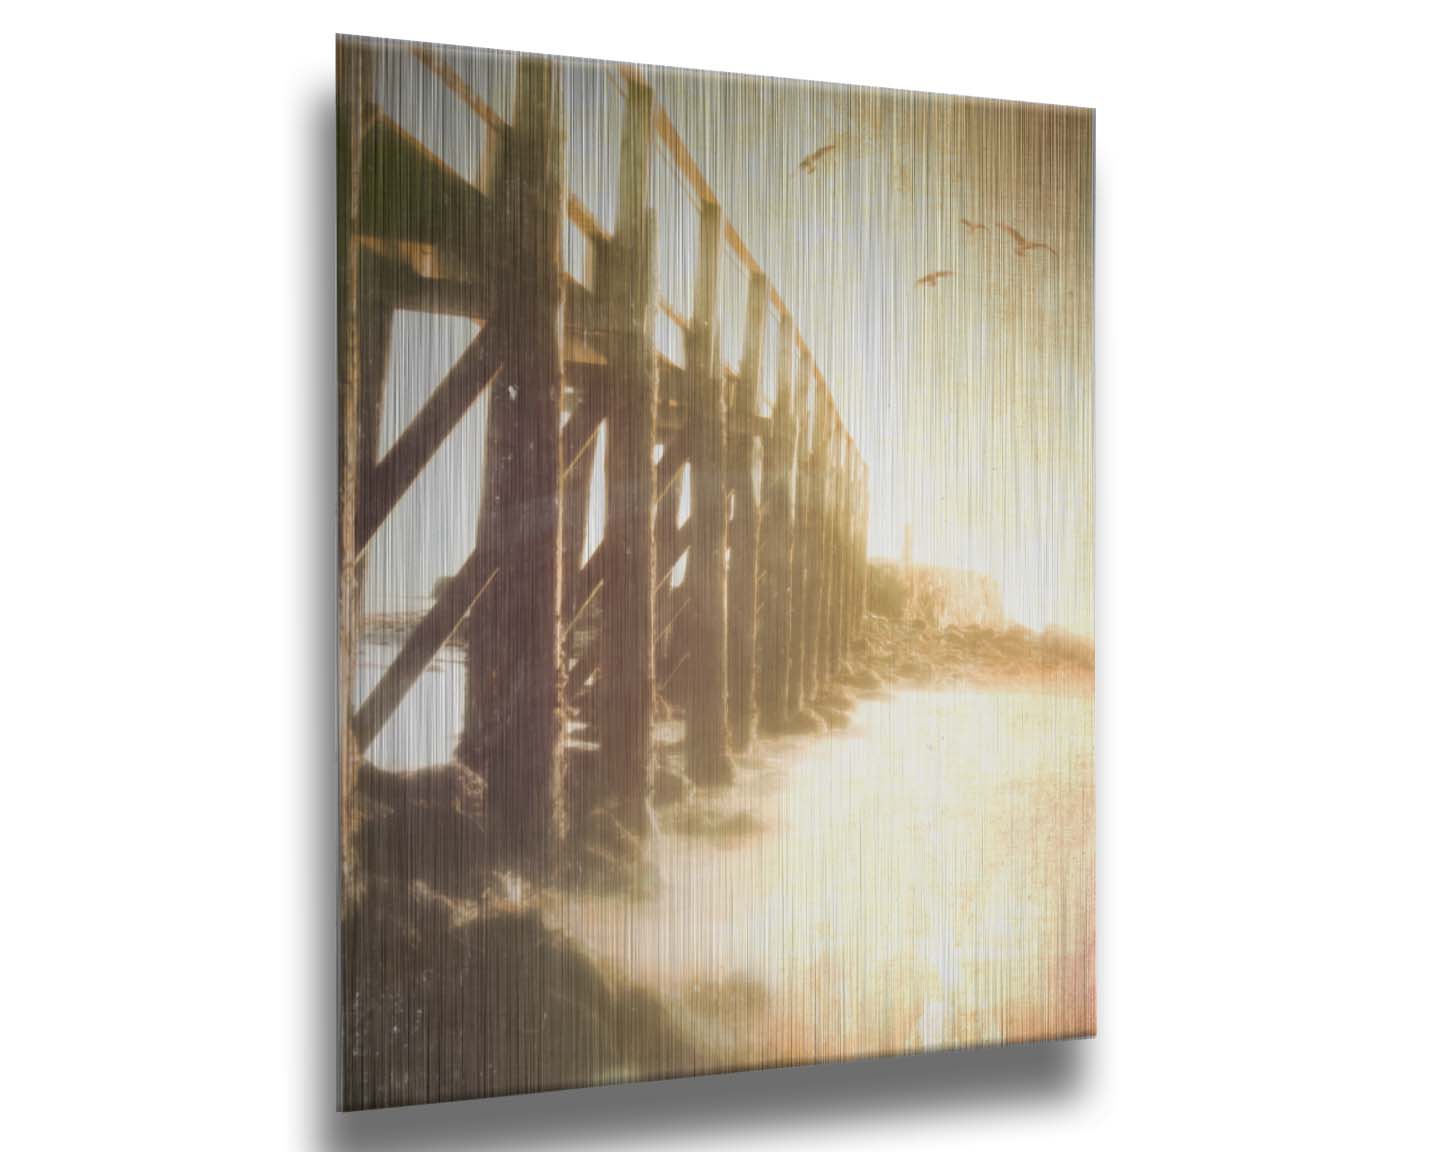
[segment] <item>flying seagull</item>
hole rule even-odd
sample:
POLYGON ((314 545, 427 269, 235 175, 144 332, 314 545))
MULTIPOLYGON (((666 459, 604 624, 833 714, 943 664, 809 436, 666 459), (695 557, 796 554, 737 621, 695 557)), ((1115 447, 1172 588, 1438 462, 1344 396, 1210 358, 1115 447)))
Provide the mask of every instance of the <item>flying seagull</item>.
POLYGON ((820 160, 835 150, 837 145, 834 141, 817 149, 803 158, 798 167, 808 175, 814 173, 820 160))
POLYGON ((966 227, 968 233, 973 234, 978 231, 988 231, 987 226, 981 223, 975 222, 962 217, 960 222, 966 227))
POLYGON ((1008 225, 1002 224, 1000 228, 1014 239, 1017 255, 1024 255, 1035 249, 1042 249, 1049 252, 1053 255, 1059 256, 1055 249, 1047 244, 1028 240, 1014 228, 1008 225))
POLYGON ((941 279, 955 275, 952 270, 936 270, 928 273, 920 277, 916 282, 917 287, 927 288, 934 287, 941 279))

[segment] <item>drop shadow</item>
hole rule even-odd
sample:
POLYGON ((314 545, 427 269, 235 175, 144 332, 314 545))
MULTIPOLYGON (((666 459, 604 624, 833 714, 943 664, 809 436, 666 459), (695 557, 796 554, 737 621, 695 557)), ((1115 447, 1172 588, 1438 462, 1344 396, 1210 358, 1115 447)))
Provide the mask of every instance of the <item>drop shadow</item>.
POLYGON ((479 1134, 496 1146, 512 1141, 531 1147, 567 1147, 592 1141, 672 1144, 697 1130, 724 1129, 737 1137, 761 1130, 768 1135, 834 1125, 836 1121, 887 1118, 910 1123, 927 1115, 976 1114, 1071 1098, 1079 1094, 1086 1076, 1085 1046, 1068 1040, 1013 1046, 774 1070, 333 1116, 322 1132, 322 1147, 339 1150, 471 1147, 479 1134))
POLYGON ((305 211, 309 244, 306 261, 309 341, 303 378, 310 384, 299 404, 309 465, 302 520, 304 528, 302 585, 308 610, 305 643, 308 730, 303 761, 309 769, 297 786, 305 815, 307 875, 297 879, 306 894, 301 906, 304 923, 294 931, 306 948, 303 963, 308 1012, 302 1041, 307 1055, 304 1109, 313 1117, 312 1130, 331 1118, 338 1095, 338 1053, 337 974, 339 893, 338 600, 338 376, 336 330, 336 132, 333 88, 318 88, 306 102, 302 162, 296 166, 305 184, 296 190, 305 211))

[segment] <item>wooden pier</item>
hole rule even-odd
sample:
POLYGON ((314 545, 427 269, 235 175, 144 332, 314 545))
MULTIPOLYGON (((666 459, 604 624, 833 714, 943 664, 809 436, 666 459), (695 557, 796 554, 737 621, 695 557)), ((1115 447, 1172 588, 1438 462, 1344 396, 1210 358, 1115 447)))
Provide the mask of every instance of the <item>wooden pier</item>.
POLYGON ((408 691, 445 644, 462 643, 466 654, 465 722, 456 757, 485 780, 487 837, 495 858, 542 866, 567 835, 568 774, 591 773, 582 794, 607 798, 636 837, 648 834, 657 712, 684 717, 687 773, 700 786, 724 785, 757 732, 788 731, 844 672, 864 617, 869 472, 793 316, 726 216, 640 69, 613 69, 624 102, 614 232, 606 232, 567 187, 562 69, 548 58, 521 57, 508 121, 470 90, 435 51, 405 45, 342 39, 338 47, 341 701, 342 810, 347 899, 356 875, 352 829, 359 764, 408 691), (443 587, 374 689, 353 708, 367 553, 385 520, 472 405, 488 404, 478 522, 472 553, 443 587), (487 135, 491 160, 478 183, 456 172, 381 110, 373 85, 384 54, 407 54, 461 100, 487 135), (472 318, 480 333, 383 455, 378 450, 392 319, 398 309, 472 318), (672 239, 660 231, 651 179, 657 153, 678 173, 697 207, 699 242, 689 314, 661 295, 657 266, 672 239), (747 278, 741 359, 733 371, 720 358, 722 261, 737 259, 747 278), (587 560, 584 521, 603 426, 604 533, 587 560), (566 231, 584 236, 589 284, 566 269, 566 231), (679 328, 683 365, 657 352, 657 325, 679 328), (767 364, 773 366, 774 403, 763 401, 767 364), (686 475, 691 512, 679 522, 686 475))

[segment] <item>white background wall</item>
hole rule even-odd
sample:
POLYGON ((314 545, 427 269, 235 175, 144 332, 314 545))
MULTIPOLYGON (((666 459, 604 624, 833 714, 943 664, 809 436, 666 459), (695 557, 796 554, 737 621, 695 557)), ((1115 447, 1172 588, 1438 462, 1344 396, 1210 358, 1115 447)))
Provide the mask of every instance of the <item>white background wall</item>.
POLYGON ((8 12, 4 67, 3 262, 4 724, 2 1129, 9 1147, 665 1147, 718 1148, 1296 1146, 1435 1146, 1437 721, 1437 309, 1435 29, 1421 5, 878 4, 821 6, 379 3, 24 5, 8 12), (336 1120, 330 1116, 332 603, 332 44, 341 30, 1098 106, 1100 1038, 1089 1042, 581 1093, 336 1120))

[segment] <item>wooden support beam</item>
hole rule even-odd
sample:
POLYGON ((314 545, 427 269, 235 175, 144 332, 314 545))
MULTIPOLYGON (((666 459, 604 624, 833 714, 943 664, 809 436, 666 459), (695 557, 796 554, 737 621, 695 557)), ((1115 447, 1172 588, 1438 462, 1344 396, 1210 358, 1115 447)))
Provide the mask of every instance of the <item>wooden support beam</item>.
POLYGON ((694 536, 694 522, 693 517, 678 527, 670 537, 666 546, 657 548, 657 574, 655 580, 657 590, 669 581, 672 571, 691 546, 694 536))
POLYGON ((673 672, 680 662, 688 659, 688 622, 690 603, 683 587, 674 589, 663 615, 657 615, 657 646, 656 659, 658 697, 673 678, 673 672))
POLYGON ((593 455, 603 418, 603 404, 581 392, 576 404, 575 410, 564 426, 561 437, 562 471, 567 478, 585 463, 593 463, 593 455))
POLYGON ((782 732, 790 715, 788 704, 792 547, 794 511, 791 497, 795 457, 794 368, 794 321, 787 315, 780 319, 776 398, 770 424, 764 439, 760 596, 763 617, 758 641, 758 721, 763 732, 782 732))
POLYGON ((454 635, 469 612, 495 581, 496 571, 478 546, 458 573, 445 583, 436 602, 410 634, 398 654, 356 713, 354 723, 356 744, 362 753, 368 748, 434 657, 454 635))
POLYGON ((562 507, 560 417, 563 388, 563 326, 565 286, 561 246, 565 216, 565 139, 560 67, 548 58, 526 56, 518 63, 513 123, 505 135, 496 187, 495 276, 505 290, 497 292, 493 323, 502 378, 490 394, 479 539, 500 569, 493 589, 470 615, 467 636, 469 669, 460 759, 486 775, 489 842, 498 859, 544 867, 565 828, 563 761, 560 747, 564 673, 561 657, 560 584, 562 507))
POLYGON ((417 43, 409 46, 411 53, 442 81, 463 103, 493 129, 502 130, 506 127, 504 119, 485 102, 476 96, 462 78, 447 64, 439 52, 429 46, 417 43))
POLYGON ((357 529, 357 545, 367 548, 377 530, 445 440, 500 369, 496 334, 492 325, 486 325, 452 367, 382 460, 363 473, 357 529))
MULTIPOLYGON (((567 607, 565 618, 567 627, 573 624, 573 619, 598 593, 605 584, 607 537, 601 540, 588 559, 580 566, 573 582, 573 588, 567 588, 565 599, 567 607)), ((656 584, 665 579, 692 543, 694 515, 671 536, 671 545, 668 549, 656 546, 656 584)))
POLYGON ((562 432, 562 458, 565 462, 563 477, 562 546, 562 621, 565 625, 567 657, 574 654, 569 650, 574 638, 569 628, 586 601, 581 586, 582 561, 594 470, 594 457, 601 423, 599 405, 583 395, 562 432))
POLYGON ((664 646, 662 639, 665 623, 671 619, 672 601, 680 595, 671 585, 671 574, 674 564, 666 565, 665 558, 676 554, 679 523, 678 519, 680 488, 676 483, 663 484, 657 465, 657 492, 654 530, 656 555, 655 614, 656 622, 655 655, 658 678, 660 660, 664 646))
MULTIPOLYGON (((667 495, 672 488, 676 488, 678 480, 687 461, 688 446, 687 439, 687 430, 683 425, 664 441, 661 458, 657 465, 657 500, 667 495)), ((676 495, 678 501, 678 488, 676 495)))
POLYGON ((722 785, 733 781, 734 770, 726 751, 726 525, 724 380, 718 356, 718 309, 722 216, 714 201, 702 204, 698 262, 690 340, 685 356, 691 380, 690 421, 692 519, 694 539, 686 575, 693 607, 691 644, 690 697, 687 709, 686 739, 690 777, 701 785, 722 785))
POLYGON ((683 583, 672 587, 672 577, 676 566, 687 552, 693 533, 693 523, 688 517, 683 527, 679 520, 682 489, 679 480, 684 466, 683 427, 673 440, 666 443, 657 471, 656 549, 657 561, 656 586, 656 683, 663 687, 677 657, 689 642, 677 626, 688 602, 688 590, 683 583))
POLYGON ((573 699, 583 692, 588 682, 600 666, 603 649, 597 637, 592 637, 589 642, 578 654, 568 670, 565 688, 567 699, 573 699))
POLYGON ((810 351, 802 343, 795 388, 796 420, 795 506, 794 521, 791 534, 790 627, 786 698, 788 715, 795 717, 808 702, 804 672, 808 650, 809 534, 812 517, 810 476, 814 418, 812 399, 814 391, 814 376, 810 351))
MULTIPOLYGON (((360 233, 361 281, 368 293, 394 309, 467 317, 478 321, 489 317, 494 309, 496 286, 478 255, 424 241, 360 233)), ((599 301, 587 286, 566 276, 565 313, 567 348, 584 346, 590 336, 602 332, 606 321, 599 301)), ((601 249, 609 238, 602 233, 591 236, 599 262, 601 249)), ((570 217, 576 219, 576 206, 572 205, 570 217)))
MULTIPOLYGON (((604 560, 602 554, 605 548, 604 538, 581 567, 575 581, 573 593, 567 588, 565 600, 567 604, 574 604, 574 613, 578 614, 598 593, 602 581, 604 560)), ((568 627, 574 624, 573 616, 563 622, 568 627)))
POLYGON ((689 599, 681 592, 676 595, 671 605, 664 616, 657 616, 657 640, 673 633, 676 626, 685 614, 689 606, 689 599))
POLYGON ((756 271, 749 278, 741 365, 735 383, 727 423, 732 512, 730 526, 730 556, 727 579, 728 657, 727 707, 731 750, 747 752, 753 740, 755 725, 755 668, 756 652, 759 509, 756 474, 758 462, 756 438, 760 384, 763 368, 769 290, 764 274, 756 271))
POLYGON ((488 316, 493 306, 493 285, 482 273, 477 281, 436 274, 441 270, 457 265, 460 260, 430 246, 391 241, 381 237, 362 236, 360 258, 362 283, 391 309, 432 313, 480 320, 488 316))
POLYGON ((685 646, 686 624, 690 614, 690 601, 682 596, 677 599, 656 635, 666 641, 662 651, 657 656, 657 695, 665 689, 673 679, 674 672, 689 660, 690 650, 685 646))
MULTIPOLYGON (((566 276, 566 308, 565 312, 567 333, 583 342, 590 336, 603 331, 605 320, 602 303, 586 286, 566 276)), ((598 263, 603 258, 604 241, 597 241, 596 259, 598 263)))
MULTIPOLYGON (((393 122, 381 116, 364 136, 359 229, 364 235, 413 244, 424 244, 444 253, 462 254, 465 266, 477 270, 489 254, 489 242, 495 235, 493 218, 499 206, 393 122)), ((454 275, 458 269, 446 269, 446 275, 454 275)))
MULTIPOLYGON (((691 655, 689 650, 683 650, 676 656, 667 660, 667 665, 659 674, 660 681, 657 692, 663 694, 667 692, 676 676, 688 663, 691 655)), ((688 601, 685 606, 688 608, 688 601)))
MULTIPOLYGON (((573 626, 575 616, 598 594, 604 579, 606 542, 604 536, 585 563, 578 565, 573 577, 568 577, 564 599, 566 628, 573 626)), ((661 501, 670 494, 685 462, 686 433, 681 429, 665 445, 660 462, 656 467, 658 488, 661 501)), ((669 550, 662 546, 657 535, 656 554, 657 585, 666 577, 688 547, 691 539, 691 521, 679 530, 678 544, 669 550)), ((581 507, 588 509, 589 488, 595 440, 593 435, 588 442, 590 454, 585 469, 585 504, 581 507)), ((584 522, 582 510, 580 525, 576 531, 583 542, 584 522)), ((566 482, 575 475, 573 470, 566 482)))
POLYGON ((602 640, 604 657, 597 714, 602 761, 620 803, 620 815, 633 833, 644 836, 654 824, 648 811, 653 784, 652 741, 654 706, 655 462, 654 457, 658 372, 655 338, 657 305, 656 222, 650 187, 654 148, 654 92, 639 78, 628 79, 621 144, 616 235, 606 250, 601 294, 609 312, 605 542, 602 552, 602 640))

